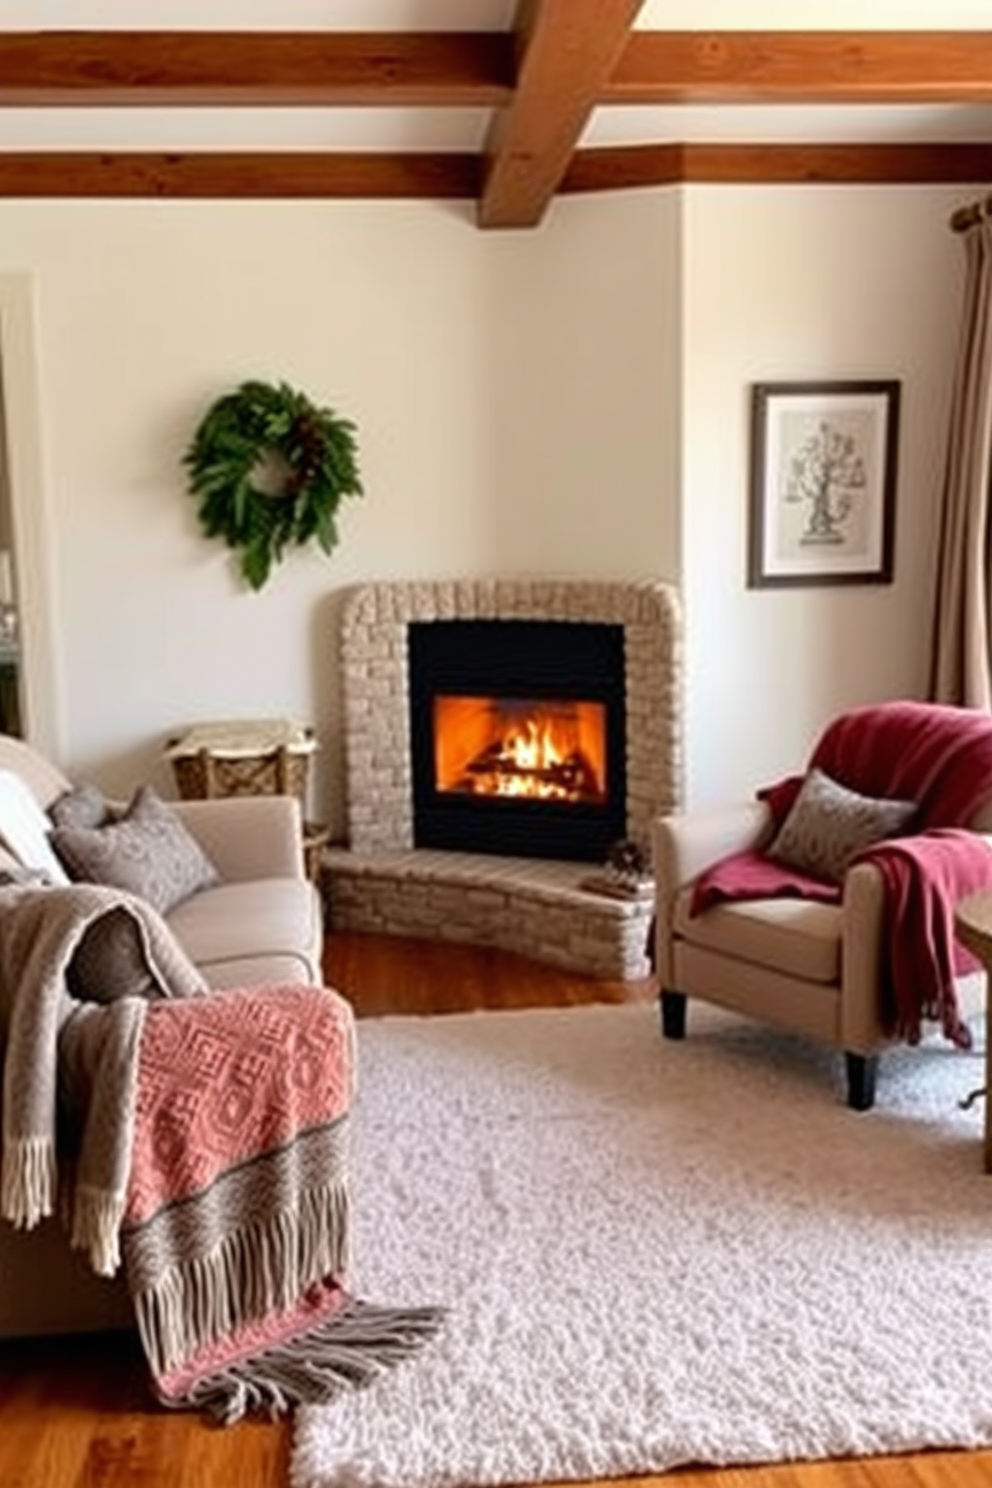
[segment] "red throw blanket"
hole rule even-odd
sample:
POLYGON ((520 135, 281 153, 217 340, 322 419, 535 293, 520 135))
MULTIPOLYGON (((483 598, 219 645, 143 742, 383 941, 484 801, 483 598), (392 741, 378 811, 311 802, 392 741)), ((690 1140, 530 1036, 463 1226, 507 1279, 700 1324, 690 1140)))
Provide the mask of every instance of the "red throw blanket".
POLYGON ((227 1422, 259 1408, 275 1414, 298 1402, 323 1400, 406 1356, 437 1329, 441 1316, 436 1308, 394 1310, 357 1303, 344 1288, 348 1241, 347 1133, 354 1072, 354 1032, 350 1006, 334 992, 308 986, 277 986, 149 1005, 140 1044, 131 1168, 121 1238, 128 1283, 157 1394, 168 1405, 208 1407, 227 1422))
MULTIPOLYGON (((953 907, 964 894, 992 885, 992 854, 982 840, 962 830, 992 794, 992 716, 978 710, 912 701, 896 701, 852 709, 831 722, 817 743, 808 763, 861 795, 916 801, 915 835, 873 845, 858 856, 876 863, 885 883, 888 949, 883 1019, 890 1032, 914 1042, 920 1038, 922 1019, 936 1016, 951 1039, 966 1045, 971 1039, 957 1012, 953 976, 979 964, 953 937, 953 907)), ((839 902, 842 887, 801 874, 754 850, 724 857, 699 876, 695 884, 690 913, 696 915, 720 901, 785 896, 839 902)), ((757 792, 769 807, 777 831, 798 794, 803 777, 795 775, 757 792)))
POLYGON ((959 1012, 954 977, 980 964, 954 937, 954 905, 966 894, 992 885, 992 852, 981 837, 963 830, 934 828, 924 833, 880 843, 860 855, 870 860, 883 877, 888 926, 888 953, 881 968, 883 1025, 913 1043, 919 1040, 923 1019, 937 1020, 947 1038, 963 1049, 972 1047, 971 1035, 959 1012))

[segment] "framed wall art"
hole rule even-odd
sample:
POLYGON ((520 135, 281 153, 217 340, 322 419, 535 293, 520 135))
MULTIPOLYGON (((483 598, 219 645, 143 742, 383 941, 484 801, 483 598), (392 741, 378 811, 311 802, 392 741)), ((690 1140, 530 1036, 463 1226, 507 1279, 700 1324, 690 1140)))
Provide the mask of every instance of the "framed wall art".
POLYGON ((893 575, 900 385, 899 381, 762 382, 752 386, 748 586, 753 587, 891 582, 893 575))

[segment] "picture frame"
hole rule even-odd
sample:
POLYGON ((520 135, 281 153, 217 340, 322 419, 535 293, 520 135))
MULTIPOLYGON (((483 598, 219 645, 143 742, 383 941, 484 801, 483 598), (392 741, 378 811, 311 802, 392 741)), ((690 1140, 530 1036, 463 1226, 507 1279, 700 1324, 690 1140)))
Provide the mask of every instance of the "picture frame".
POLYGON ((756 382, 751 391, 748 587, 889 583, 893 579, 900 392, 899 380, 756 382))

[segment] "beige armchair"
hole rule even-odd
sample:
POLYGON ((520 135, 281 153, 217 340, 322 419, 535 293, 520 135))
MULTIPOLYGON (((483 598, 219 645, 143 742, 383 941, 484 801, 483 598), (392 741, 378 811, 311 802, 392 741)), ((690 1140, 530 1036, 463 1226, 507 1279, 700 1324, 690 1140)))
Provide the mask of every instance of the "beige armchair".
MULTIPOLYGON (((689 915, 694 884, 703 870, 729 854, 766 847, 774 830, 772 814, 765 802, 755 800, 727 809, 702 810, 664 817, 655 823, 654 842, 657 906, 655 951, 663 1035, 674 1040, 686 1036, 687 998, 698 998, 828 1044, 845 1055, 847 1105, 862 1112, 874 1104, 879 1053, 891 1040, 883 1026, 880 978, 887 944, 884 884, 879 871, 868 861, 853 864, 844 875, 841 902, 827 903, 792 897, 744 899, 714 904, 701 913, 689 915)), ((966 824, 977 832, 992 832, 992 805, 987 801, 966 824)))

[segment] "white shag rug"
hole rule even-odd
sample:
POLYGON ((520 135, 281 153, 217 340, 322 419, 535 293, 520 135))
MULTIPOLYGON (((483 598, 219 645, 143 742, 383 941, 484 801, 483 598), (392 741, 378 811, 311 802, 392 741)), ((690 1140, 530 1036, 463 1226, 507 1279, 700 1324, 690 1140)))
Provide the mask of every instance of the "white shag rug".
POLYGON ((355 1291, 388 1303, 444 1303, 451 1311, 437 1340, 365 1390, 298 1412, 291 1468, 292 1488, 436 1488, 581 1479, 663 1471, 688 1462, 726 1465, 992 1444, 992 1178, 981 1170, 982 1101, 963 1112, 957 1103, 984 1080, 982 1059, 935 1040, 883 1056, 876 1109, 859 1115, 845 1106, 839 1057, 695 1003, 685 1043, 661 1041, 653 1003, 361 1021, 354 1155, 355 1291))

